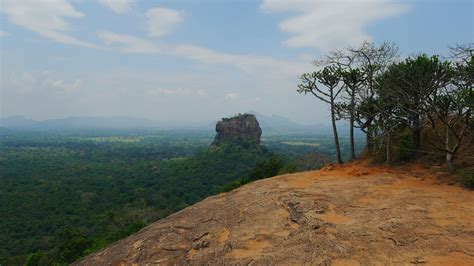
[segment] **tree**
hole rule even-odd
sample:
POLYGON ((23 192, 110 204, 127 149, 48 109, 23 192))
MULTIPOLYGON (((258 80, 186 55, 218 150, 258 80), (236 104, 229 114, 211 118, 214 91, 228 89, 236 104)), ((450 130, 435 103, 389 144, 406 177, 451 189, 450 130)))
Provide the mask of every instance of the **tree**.
POLYGON ((436 56, 429 57, 423 54, 413 58, 410 57, 399 63, 390 65, 388 69, 382 76, 380 93, 380 97, 395 102, 400 110, 402 119, 412 132, 415 149, 421 149, 421 131, 423 127, 429 111, 427 99, 436 94, 439 89, 447 85, 451 81, 449 62, 443 62, 436 56))
POLYGON ((385 72, 389 65, 390 65, 399 57, 398 48, 393 42, 383 42, 379 44, 372 42, 364 42, 362 45, 356 48, 348 48, 349 52, 353 54, 353 61, 363 73, 364 78, 364 82, 360 88, 357 96, 355 109, 355 119, 358 126, 366 135, 366 143, 368 152, 372 153, 372 145, 374 141, 374 130, 378 127, 374 124, 378 112, 381 108, 376 106, 375 103, 377 103, 376 94, 377 78, 385 72))
POLYGON ((457 60, 454 64, 451 74, 452 78, 451 82, 447 86, 442 88, 432 97, 428 98, 430 108, 429 119, 432 131, 436 137, 438 141, 431 141, 427 138, 437 149, 446 153, 446 162, 451 172, 454 168, 453 161, 459 148, 468 132, 470 124, 472 126, 471 117, 471 112, 474 107, 474 95, 473 91, 474 77, 474 60, 473 49, 469 49, 464 46, 458 46, 451 51, 457 60), (445 132, 440 133, 440 129, 445 132))
POLYGON ((346 101, 336 104, 334 107, 335 111, 340 118, 344 118, 349 120, 350 130, 349 134, 350 142, 350 156, 351 160, 356 158, 355 152, 354 129, 355 115, 356 99, 356 95, 363 80, 360 71, 353 68, 355 57, 356 55, 347 50, 341 50, 335 49, 327 54, 324 58, 315 61, 315 66, 333 66, 338 69, 340 78, 343 83, 343 91, 346 95, 342 98, 346 101))
POLYGON ((249 175, 250 180, 257 180, 274 176, 278 175, 280 170, 284 167, 284 161, 279 157, 275 155, 272 155, 267 159, 257 162, 250 172, 249 175))
POLYGON ((385 42, 378 44, 371 42, 364 42, 360 47, 343 50, 334 50, 330 52, 320 60, 314 62, 318 66, 336 65, 343 73, 342 77, 345 87, 345 97, 341 97, 346 101, 337 105, 337 109, 341 117, 349 120, 350 127, 351 153, 351 159, 355 158, 354 128, 360 128, 366 135, 367 149, 371 152, 373 140, 373 135, 375 112, 372 112, 373 107, 370 106, 376 97, 374 87, 376 82, 376 78, 385 71, 390 64, 398 57, 398 47, 393 43, 389 42, 385 42))
POLYGON ((54 243, 55 251, 54 249, 55 260, 67 263, 71 263, 79 258, 84 255, 84 251, 90 246, 91 242, 87 237, 84 231, 78 228, 67 226, 59 230, 53 241, 54 243))
MULTIPOLYGON (((466 106, 472 111, 474 108, 474 92, 473 88, 474 80, 474 43, 470 43, 466 44, 459 44, 455 46, 450 48, 451 52, 451 58, 454 62, 454 72, 453 85, 459 88, 462 92, 462 97, 464 101, 466 106)), ((474 131, 474 121, 472 121, 473 117, 471 115, 470 120, 471 127, 474 131)))
POLYGON ((450 53, 450 54, 447 59, 450 59, 456 62, 467 65, 471 59, 472 56, 474 56, 474 42, 470 42, 470 43, 461 44, 457 44, 453 46, 449 47, 450 53))
POLYGON ((373 150, 373 146, 377 134, 376 133, 377 126, 376 121, 377 115, 379 111, 379 107, 376 104, 378 99, 374 96, 360 99, 357 104, 355 111, 355 119, 358 128, 366 134, 366 148, 370 155, 373 150))
POLYGON ((336 160, 340 165, 342 162, 339 141, 336 123, 336 101, 343 88, 339 86, 341 75, 340 69, 335 65, 329 65, 318 71, 303 74, 300 78, 301 82, 298 86, 298 93, 302 94, 302 93, 306 94, 310 93, 318 99, 330 105, 331 118, 334 140, 336 151, 336 160), (323 85, 324 87, 318 85, 318 83, 323 85))
MULTIPOLYGON (((403 123, 403 119, 399 114, 400 111, 395 102, 388 100, 381 97, 373 98, 371 103, 368 105, 370 106, 369 110, 373 111, 373 124, 370 126, 374 127, 371 129, 373 140, 379 140, 381 146, 378 150, 382 150, 382 146, 385 146, 386 161, 386 165, 389 166, 391 161, 391 145, 392 137, 393 133, 397 132, 403 123)), ((377 83, 379 87, 382 84, 377 83)))
POLYGON ((363 72, 359 69, 349 69, 341 71, 341 74, 345 89, 348 96, 348 103, 346 107, 349 119, 350 127, 350 156, 351 160, 356 159, 355 151, 354 130, 354 125, 356 118, 356 98, 365 79, 363 72))
POLYGON ((470 108, 468 108, 463 96, 463 91, 456 88, 444 88, 432 101, 430 106, 432 111, 429 115, 429 118, 431 126, 431 131, 434 132, 438 142, 427 139, 434 146, 439 150, 446 153, 446 161, 451 172, 454 169, 453 160, 469 128, 470 108), (444 130, 444 134, 439 133, 440 129, 444 130))

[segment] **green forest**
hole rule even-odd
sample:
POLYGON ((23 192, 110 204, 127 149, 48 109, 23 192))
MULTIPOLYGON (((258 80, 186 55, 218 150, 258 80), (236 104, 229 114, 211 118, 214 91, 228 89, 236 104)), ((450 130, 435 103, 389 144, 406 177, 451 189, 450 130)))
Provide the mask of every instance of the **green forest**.
POLYGON ((43 0, 0 0, 0 266, 134 265, 474 265, 474 0, 43 0))
MULTIPOLYGON (((63 132, 43 131, 34 132, 2 130, 1 136, 0 171, 0 211, 2 215, 0 222, 0 260, 2 265, 35 265, 68 264, 83 256, 99 250, 111 243, 135 232, 152 222, 195 203, 210 195, 229 190, 251 181, 283 173, 316 169, 326 162, 333 161, 334 148, 329 135, 295 134, 291 135, 275 134, 264 136, 263 145, 255 146, 250 143, 228 144, 218 149, 208 150, 214 135, 212 131, 88 130, 63 132)), ((343 147, 348 148, 348 139, 342 141, 343 147)), ((346 148, 343 155, 349 156, 346 148)))
POLYGON ((365 157, 386 165, 407 162, 431 156, 432 161, 444 161, 449 172, 459 173, 461 183, 468 187, 474 187, 474 178, 471 158, 473 134, 472 110, 474 95, 472 90, 474 58, 471 47, 459 45, 451 48, 451 56, 446 59, 436 55, 421 54, 401 59, 396 44, 387 42, 382 44, 366 43, 359 47, 332 51, 315 62, 316 71, 301 75, 297 93, 310 95, 328 105, 333 134, 267 132, 263 136, 261 145, 248 141, 226 142, 217 147, 210 147, 215 132, 202 130, 110 130, 28 131, 0 129, 0 212, 4 215, 0 221, 0 265, 64 265, 95 252, 159 219, 193 204, 211 195, 232 190, 252 181, 281 174, 317 169, 330 162, 340 163, 357 159, 363 149, 365 157), (349 127, 341 131, 342 122, 349 127))
MULTIPOLYGON (((467 159, 472 160, 472 145, 474 124, 472 114, 474 106, 474 43, 458 44, 450 47, 445 55, 430 55, 423 53, 402 57, 396 44, 392 42, 375 43, 366 41, 359 46, 333 50, 328 52, 314 61, 315 71, 301 74, 297 92, 301 94, 313 96, 316 100, 327 104, 330 110, 330 121, 333 126, 333 135, 337 163, 343 163, 339 141, 339 134, 335 121, 344 120, 349 123, 350 155, 351 160, 358 158, 355 148, 356 142, 354 136, 355 128, 365 132, 367 145, 366 154, 384 160, 387 166, 400 159, 407 161, 429 154, 437 154, 445 157, 445 161, 449 171, 453 173, 457 170, 456 163, 467 159)), ((474 176, 472 167, 466 185, 474 186, 474 176)))

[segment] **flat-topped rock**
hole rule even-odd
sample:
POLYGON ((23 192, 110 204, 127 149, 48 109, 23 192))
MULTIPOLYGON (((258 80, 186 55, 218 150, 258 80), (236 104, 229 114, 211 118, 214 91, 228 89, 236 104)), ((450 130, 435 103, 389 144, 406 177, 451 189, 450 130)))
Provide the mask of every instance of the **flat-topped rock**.
POLYGON ((213 142, 211 146, 219 146, 223 143, 230 142, 239 143, 252 142, 259 146, 260 142, 262 131, 256 118, 254 114, 240 114, 230 118, 224 118, 216 124, 216 131, 217 133, 213 142))

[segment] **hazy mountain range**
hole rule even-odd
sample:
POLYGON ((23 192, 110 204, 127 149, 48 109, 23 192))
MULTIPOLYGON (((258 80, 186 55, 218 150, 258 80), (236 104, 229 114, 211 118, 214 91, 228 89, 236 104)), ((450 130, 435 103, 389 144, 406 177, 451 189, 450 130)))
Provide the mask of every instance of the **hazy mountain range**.
MULTIPOLYGON (((159 121, 141 118, 127 117, 70 117, 58 119, 52 119, 39 121, 27 118, 23 116, 13 116, 0 119, 0 127, 17 130, 62 130, 85 129, 158 129, 169 130, 173 129, 206 130, 214 130, 216 121, 190 122, 164 121, 159 121)), ((261 127, 264 132, 305 132, 330 133, 331 129, 329 124, 321 124, 308 125, 300 124, 286 117, 275 115, 268 116, 252 111, 246 113, 255 114, 261 127)))

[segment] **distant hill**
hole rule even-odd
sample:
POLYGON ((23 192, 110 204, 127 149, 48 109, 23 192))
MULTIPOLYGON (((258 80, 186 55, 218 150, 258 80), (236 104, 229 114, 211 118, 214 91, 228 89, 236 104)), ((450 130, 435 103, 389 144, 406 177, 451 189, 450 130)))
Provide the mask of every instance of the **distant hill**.
POLYGON ((38 121, 26 118, 22 116, 14 116, 0 119, 0 127, 19 130, 60 130, 83 129, 206 129, 210 129, 210 123, 183 123, 171 121, 157 121, 143 118, 125 117, 71 117, 38 121))
POLYGON ((0 127, 11 129, 29 129, 34 128, 38 126, 39 122, 31 119, 29 119, 23 116, 10 116, 12 117, 2 118, 0 120, 0 127))
MULTIPOLYGON (((30 119, 23 116, 10 116, 12 117, 0 118, 0 127, 18 130, 63 130, 86 129, 161 129, 165 130, 178 129, 207 130, 214 131, 217 120, 213 121, 192 122, 180 121, 160 121, 148 119, 131 117, 70 117, 58 119, 52 119, 39 121, 30 119)), ((330 134, 332 133, 330 125, 321 123, 310 125, 306 125, 300 124, 286 117, 277 115, 266 115, 253 111, 246 112, 255 115, 262 129, 264 134, 269 133, 309 133, 330 134)), ((340 128, 343 130, 347 127, 341 124, 340 128)))
POLYGON ((253 111, 249 111, 248 114, 254 114, 259 122, 260 126, 264 132, 282 132, 286 133, 293 132, 304 132, 327 133, 332 133, 332 130, 329 124, 320 123, 312 125, 304 125, 296 122, 286 117, 274 114, 269 116, 253 111))

